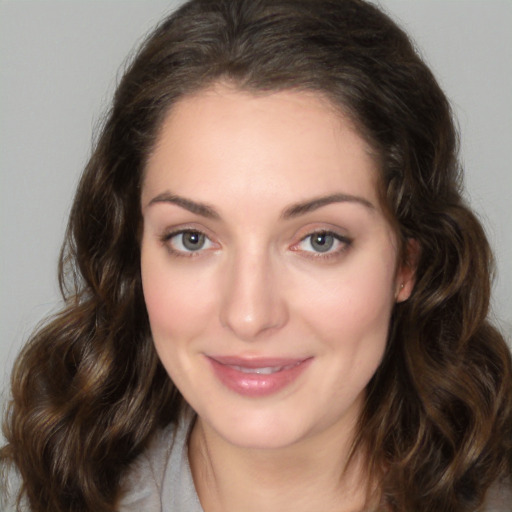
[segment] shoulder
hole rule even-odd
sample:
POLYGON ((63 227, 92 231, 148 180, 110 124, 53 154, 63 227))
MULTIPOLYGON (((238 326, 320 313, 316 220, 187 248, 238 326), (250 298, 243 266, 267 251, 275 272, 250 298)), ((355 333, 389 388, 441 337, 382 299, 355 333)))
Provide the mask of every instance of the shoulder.
POLYGON ((488 491, 484 504, 482 508, 482 512, 512 512, 512 482, 500 482, 493 485, 488 491))
POLYGON ((175 445, 178 428, 177 424, 170 424, 164 429, 157 431, 146 450, 133 462, 128 472, 122 480, 121 493, 120 512, 132 512, 143 510, 160 511, 161 493, 168 460, 175 445))
POLYGON ((147 449, 135 460, 121 484, 121 499, 119 505, 119 512, 138 512, 142 510, 154 512, 190 512, 195 511, 202 512, 195 490, 188 460, 188 437, 194 421, 194 414, 185 414, 178 424, 171 424, 156 433, 147 449))
MULTIPOLYGON (((121 481, 120 499, 117 507, 118 512, 139 512, 143 510, 149 512, 166 512, 170 510, 181 510, 188 511, 188 508, 162 507, 162 495, 173 494, 173 502, 177 500, 182 501, 190 494, 194 496, 195 492, 189 470, 187 452, 187 442, 192 420, 188 418, 178 424, 172 424, 156 432, 147 448, 131 465, 128 471, 121 481), (174 484, 171 493, 167 490, 169 483, 174 484), (190 481, 188 486, 183 486, 187 477, 190 481)), ((0 512, 27 512, 31 509, 23 498, 18 507, 17 498, 22 485, 22 480, 14 466, 3 463, 0 467, 0 512)))
POLYGON ((22 480, 16 468, 11 464, 2 463, 0 467, 0 511, 5 512, 24 512, 30 510, 27 501, 23 496, 18 506, 18 498, 22 485, 22 480))

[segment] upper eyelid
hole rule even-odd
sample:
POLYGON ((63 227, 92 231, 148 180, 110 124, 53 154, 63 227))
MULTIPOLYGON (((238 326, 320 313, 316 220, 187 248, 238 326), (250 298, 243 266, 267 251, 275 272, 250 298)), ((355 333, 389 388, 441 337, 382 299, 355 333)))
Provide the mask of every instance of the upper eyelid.
MULTIPOLYGON (((303 235, 300 236, 299 239, 291 244, 290 249, 295 252, 300 251, 299 246, 305 241, 309 238, 319 233, 333 236, 335 239, 342 247, 341 249, 324 253, 323 254, 326 257, 342 251, 353 244, 353 237, 340 233, 333 229, 318 228, 309 231, 303 235)), ((322 257, 322 254, 323 253, 318 253, 317 257, 322 257)), ((311 251, 303 251, 306 252, 313 252, 311 251)))
POLYGON ((211 244, 219 245, 218 241, 215 241, 213 237, 208 234, 205 230, 192 227, 177 227, 173 228, 169 228, 162 231, 156 237, 165 245, 169 244, 172 239, 177 236, 186 233, 197 233, 203 235, 211 244))
POLYGON ((345 230, 334 226, 319 225, 314 227, 308 227, 298 230, 294 236, 294 238, 298 238, 300 242, 312 235, 320 233, 331 234, 336 238, 340 240, 347 241, 352 241, 352 238, 345 230))
POLYGON ((170 254, 174 256, 174 257, 193 258, 204 256, 205 253, 216 248, 214 247, 202 247, 194 251, 192 250, 184 250, 174 247, 173 238, 183 234, 192 232, 204 235, 212 246, 218 245, 218 243, 214 242, 210 236, 209 236, 201 230, 192 228, 178 228, 174 230, 168 230, 160 235, 159 236, 160 242, 166 247, 170 254))
POLYGON ((351 238, 346 235, 344 235, 335 231, 326 229, 317 229, 306 234, 300 238, 300 241, 302 241, 309 237, 314 235, 317 234, 324 234, 331 235, 335 238, 341 241, 351 241, 351 238))
MULTIPOLYGON (((332 231, 326 231, 318 230, 320 231, 315 231, 308 234, 299 239, 299 241, 293 244, 292 247, 297 247, 306 240, 316 234, 322 233, 333 236, 342 246, 347 246, 352 245, 353 239, 343 235, 338 234, 332 231)), ((330 251, 327 253, 326 251, 325 255, 331 254, 339 251, 330 251)), ((321 255, 321 253, 318 254, 321 255)), ((309 252, 311 251, 306 251, 309 252)))
POLYGON ((160 238, 169 238, 173 236, 177 235, 181 233, 192 232, 196 232, 205 235, 209 239, 213 241, 214 237, 209 230, 201 226, 196 226, 192 223, 193 224, 179 224, 175 226, 169 226, 165 228, 160 231, 160 238))
POLYGON ((185 233, 198 233, 203 235, 210 239, 209 235, 203 231, 198 229, 192 228, 178 228, 174 229, 170 229, 163 232, 162 237, 162 238, 169 239, 174 237, 175 236, 185 233))
MULTIPOLYGON (((353 238, 349 235, 341 232, 333 227, 319 226, 314 228, 304 229, 302 234, 298 234, 297 231, 303 231, 298 229, 293 237, 291 238, 297 241, 292 242, 292 246, 295 246, 309 237, 319 233, 329 234, 333 236, 342 243, 353 243, 353 238)), ((160 233, 159 238, 163 241, 168 241, 173 237, 186 232, 196 232, 202 234, 213 243, 218 245, 222 245, 217 238, 211 234, 209 230, 202 227, 197 227, 193 225, 189 225, 169 227, 165 229, 160 233)))

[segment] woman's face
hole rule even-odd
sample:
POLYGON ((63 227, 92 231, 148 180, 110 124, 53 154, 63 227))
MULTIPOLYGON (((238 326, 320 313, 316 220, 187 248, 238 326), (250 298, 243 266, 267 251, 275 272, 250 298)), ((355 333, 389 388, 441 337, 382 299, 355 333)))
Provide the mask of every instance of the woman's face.
POLYGON ((203 423, 229 443, 249 447, 280 447, 328 432, 349 432, 360 414, 366 385, 378 367, 384 353, 391 312, 395 301, 405 299, 411 289, 407 269, 397 268, 397 240, 379 205, 376 183, 378 174, 365 142, 347 121, 325 100, 311 93, 289 91, 256 96, 220 85, 178 101, 166 119, 147 167, 142 193, 143 230, 141 267, 144 293, 156 350, 169 375, 203 423))

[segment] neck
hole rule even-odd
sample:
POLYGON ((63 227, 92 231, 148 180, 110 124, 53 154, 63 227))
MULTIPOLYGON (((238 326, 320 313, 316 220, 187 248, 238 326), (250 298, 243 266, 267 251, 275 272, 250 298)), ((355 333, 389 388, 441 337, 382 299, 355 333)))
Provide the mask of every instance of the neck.
POLYGON ((263 449, 247 448, 233 445, 223 439, 198 417, 191 436, 189 447, 189 456, 192 472, 199 497, 205 512, 249 512, 293 510, 297 512, 310 512, 316 510, 339 512, 355 512, 363 509, 366 491, 362 457, 357 455, 350 457, 353 434, 353 428, 349 431, 327 431, 282 448, 263 449))

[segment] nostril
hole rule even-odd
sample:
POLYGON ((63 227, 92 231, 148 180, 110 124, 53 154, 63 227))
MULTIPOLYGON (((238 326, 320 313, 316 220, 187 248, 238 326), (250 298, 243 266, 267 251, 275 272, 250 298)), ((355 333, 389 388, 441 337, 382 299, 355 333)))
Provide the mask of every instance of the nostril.
POLYGON ((220 321, 223 327, 229 329, 240 339, 249 340, 257 338, 263 334, 282 327, 287 321, 288 316, 284 299, 279 293, 275 286, 270 286, 262 282, 256 283, 252 280, 243 281, 239 280, 227 291, 221 304, 220 321))

